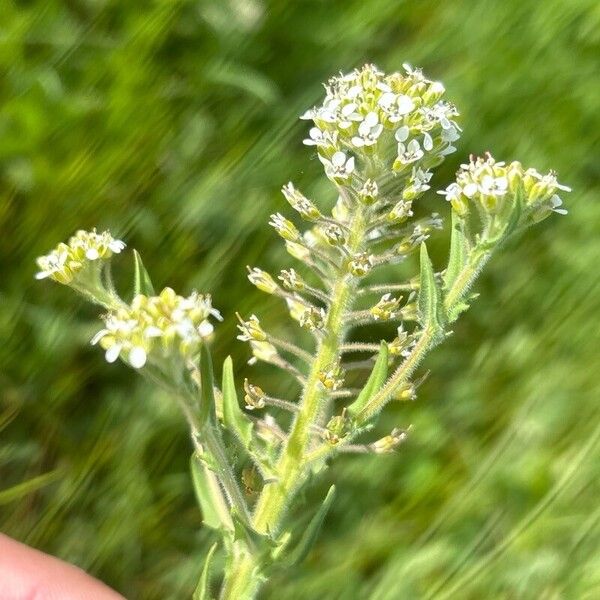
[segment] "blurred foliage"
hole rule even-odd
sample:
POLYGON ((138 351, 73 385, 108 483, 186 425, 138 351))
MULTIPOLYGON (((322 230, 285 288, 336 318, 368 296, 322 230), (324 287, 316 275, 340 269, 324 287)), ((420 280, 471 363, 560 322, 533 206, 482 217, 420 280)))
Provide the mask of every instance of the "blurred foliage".
MULTIPOLYGON (((241 376, 248 355, 243 343, 233 343, 235 309, 246 315, 259 309, 286 333, 281 306, 263 297, 245 281, 245 266, 282 267, 282 250, 265 223, 270 213, 283 207, 278 188, 290 178, 308 193, 331 199, 317 161, 301 143, 303 127, 296 116, 320 97, 320 83, 333 73, 371 61, 390 71, 409 61, 443 82, 462 113, 463 137, 458 150, 434 178, 437 188, 444 186, 466 154, 491 149, 496 157, 559 170, 560 180, 573 187, 569 217, 550 219, 493 261, 478 288, 483 298, 461 319, 452 338, 426 361, 431 374, 414 403, 395 406, 387 411, 381 430, 414 423, 412 438, 395 457, 342 458, 328 474, 340 490, 319 544, 301 568, 275 577, 263 597, 282 599, 511 598, 600 598, 600 425, 598 401, 600 389, 599 321, 600 303, 599 104, 600 6, 596 0, 484 0, 410 1, 158 0, 154 2, 99 0, 0 0, 0 516, 1 531, 84 567, 132 599, 182 598, 190 595, 212 535, 202 529, 187 474, 189 446, 184 423, 168 400, 134 379, 124 367, 107 365, 87 341, 97 326, 94 311, 57 285, 33 283, 34 259, 80 227, 109 227, 141 251, 155 281, 188 293, 192 287, 211 292, 226 318, 215 343, 217 359, 232 351, 241 376)), ((283 392, 287 383, 266 368, 256 377, 283 392)), ((323 496, 328 481, 307 491, 307 503, 323 496)), ((132 267, 127 257, 118 258, 125 273, 132 267)))

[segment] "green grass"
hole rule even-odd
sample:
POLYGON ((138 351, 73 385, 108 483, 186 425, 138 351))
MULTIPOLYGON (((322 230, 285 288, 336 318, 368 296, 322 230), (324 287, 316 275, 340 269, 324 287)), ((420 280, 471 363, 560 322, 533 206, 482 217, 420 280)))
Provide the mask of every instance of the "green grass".
MULTIPOLYGON (((244 367, 248 348, 234 340, 234 311, 263 313, 282 336, 289 334, 281 305, 256 291, 245 280, 246 263, 273 270, 284 266, 280 244, 265 224, 271 211, 286 210, 278 188, 290 178, 309 194, 332 199, 311 151, 301 145, 304 126, 296 116, 319 98, 321 80, 370 60, 391 71, 408 61, 443 81, 462 113, 463 139, 433 181, 441 189, 468 153, 492 150, 495 156, 557 171, 574 192, 567 197, 569 217, 553 218, 505 248, 476 287, 482 297, 457 325, 453 336, 427 359, 430 375, 415 402, 389 408, 380 429, 415 424, 409 441, 394 457, 341 458, 327 476, 339 490, 319 544, 300 569, 276 576, 263 597, 282 599, 511 598, 597 598, 600 594, 600 476, 600 372, 599 101, 600 9, 594 0, 506 0, 292 2, 255 0, 127 2, 0 1, 0 385, 0 530, 84 567, 134 600, 189 597, 212 537, 201 525, 187 474, 189 447, 185 425, 168 399, 132 378, 124 367, 107 365, 88 341, 97 326, 94 312, 61 287, 33 282, 34 259, 80 227, 109 227, 139 249, 155 281, 186 292, 194 287, 211 292, 226 318, 214 342, 217 360, 232 352, 238 372, 285 394, 287 383, 270 369, 244 367)), ((307 503, 323 496, 330 480, 307 490, 307 503)), ((425 204, 446 209, 432 194, 425 204)), ((132 267, 125 256, 118 260, 124 271, 132 267)), ((443 239, 432 253, 441 257, 443 239)))

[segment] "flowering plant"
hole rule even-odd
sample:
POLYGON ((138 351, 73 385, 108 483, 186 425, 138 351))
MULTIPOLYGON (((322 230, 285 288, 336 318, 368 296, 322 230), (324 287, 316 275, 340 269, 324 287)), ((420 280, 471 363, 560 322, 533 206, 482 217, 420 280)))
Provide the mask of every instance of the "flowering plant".
MULTIPOLYGON (((145 267, 136 251, 133 301, 127 303, 118 295, 110 275, 111 256, 124 250, 125 244, 108 233, 81 232, 39 260, 38 279, 49 278, 71 287, 105 309, 104 326, 91 341, 104 349, 107 362, 121 360, 172 395, 189 423, 194 452, 191 461, 192 478, 206 526, 218 530, 227 559, 220 598, 253 598, 274 568, 293 566, 307 554, 334 499, 333 486, 303 531, 296 531, 287 517, 297 495, 312 475, 322 476, 337 454, 345 452, 383 454, 392 452, 406 439, 409 428, 389 427, 390 433, 379 440, 368 437, 381 411, 392 399, 415 399, 419 380, 414 376, 425 356, 451 333, 451 326, 473 301, 472 286, 485 264, 507 238, 555 213, 565 214, 559 192, 570 191, 551 173, 543 175, 516 162, 498 162, 490 155, 469 158, 442 194, 450 204, 451 236, 447 262, 436 272, 425 243, 443 224, 439 213, 415 217, 416 201, 430 190, 432 171, 451 153, 460 134, 455 106, 443 99, 445 88, 406 64, 404 72, 386 75, 370 64, 347 75, 334 76, 327 84, 324 102, 300 117, 313 122, 304 144, 315 149, 338 198, 329 214, 288 182, 281 191, 289 204, 310 227, 303 232, 280 212, 269 221, 301 268, 286 268, 275 277, 257 267, 249 268, 248 280, 262 291, 283 298, 292 319, 312 335, 313 343, 308 349, 295 339, 281 339, 267 332, 256 315, 239 316, 239 339, 250 344, 251 362, 263 361, 285 370, 299 386, 298 394, 286 399, 274 397, 254 383, 244 380, 242 409, 230 357, 223 363, 220 386, 215 381, 209 346, 213 331, 212 319, 222 319, 208 295, 194 292, 186 298, 165 287, 157 296, 145 267), (395 323, 395 337, 373 344, 365 332, 378 322, 395 323), (407 275, 401 279, 386 266, 404 264, 407 275), (293 416, 287 433, 281 425, 285 411, 293 416), (258 488, 252 503, 243 489, 250 486, 258 488)), ((216 546, 207 555, 195 598, 209 598, 211 558, 216 546)))

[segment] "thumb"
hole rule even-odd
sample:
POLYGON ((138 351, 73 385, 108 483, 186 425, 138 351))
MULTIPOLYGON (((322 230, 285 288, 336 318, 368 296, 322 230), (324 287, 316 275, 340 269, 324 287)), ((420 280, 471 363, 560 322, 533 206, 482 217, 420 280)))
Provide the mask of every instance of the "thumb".
POLYGON ((87 575, 83 570, 20 543, 0 533, 0 600, 125 600, 122 596, 109 588, 101 582, 87 575))

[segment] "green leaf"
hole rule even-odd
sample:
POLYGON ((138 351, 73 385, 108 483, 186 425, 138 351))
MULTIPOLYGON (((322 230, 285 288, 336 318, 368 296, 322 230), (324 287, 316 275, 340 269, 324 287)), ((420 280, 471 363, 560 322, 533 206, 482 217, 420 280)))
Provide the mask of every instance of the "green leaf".
POLYGON ((210 566, 213 555, 217 547, 217 543, 215 543, 209 550, 206 556, 201 576, 197 586, 193 594, 193 600, 210 600, 210 590, 209 586, 210 570, 210 566))
POLYGON ((233 365, 231 357, 227 357, 223 364, 222 381, 223 407, 223 420, 225 425, 235 436, 240 442, 246 450, 249 450, 252 442, 253 423, 243 412, 240 407, 235 387, 233 372, 233 365))
POLYGON ((297 546, 292 550, 291 554, 287 560, 288 566, 294 566, 300 564, 306 557, 314 545, 319 534, 325 519, 335 498, 335 486, 331 486, 322 504, 308 525, 305 529, 297 546))
POLYGON ((374 365, 370 375, 365 385, 358 396, 352 404, 348 407, 348 411, 351 416, 356 416, 366 405, 373 395, 377 392, 384 382, 387 376, 388 366, 388 348, 386 343, 382 341, 377 359, 374 365))
POLYGON ((135 250, 133 251, 134 261, 134 284, 133 293, 134 297, 140 294, 151 296, 155 294, 155 291, 149 275, 143 264, 140 254, 135 250))
POLYGON ((234 539, 243 541, 254 554, 261 554, 270 551, 277 546, 276 542, 269 536, 261 533, 254 529, 248 521, 242 517, 236 509, 232 507, 231 514, 234 530, 234 539))
POLYGON ((199 423, 201 429, 210 423, 215 425, 216 419, 214 388, 214 378, 211 355, 209 350, 206 344, 202 344, 201 349, 200 362, 201 384, 199 423))
POLYGON ((431 328, 435 331, 441 333, 443 328, 443 311, 442 306, 441 293, 435 278, 432 264, 427 251, 426 245, 422 242, 420 254, 420 287, 418 301, 418 307, 419 321, 422 327, 427 328, 431 328))
POLYGON ((203 518, 203 523, 207 526, 214 529, 233 529, 233 524, 229 515, 227 506, 223 503, 223 497, 216 478, 204 463, 201 458, 195 453, 191 455, 190 464, 193 485, 203 518))
POLYGON ((460 218, 453 210, 452 215, 452 225, 450 251, 448 264, 444 278, 445 289, 449 289, 452 285, 459 274, 468 263, 470 255, 470 244, 465 230, 466 226, 464 219, 460 218))

